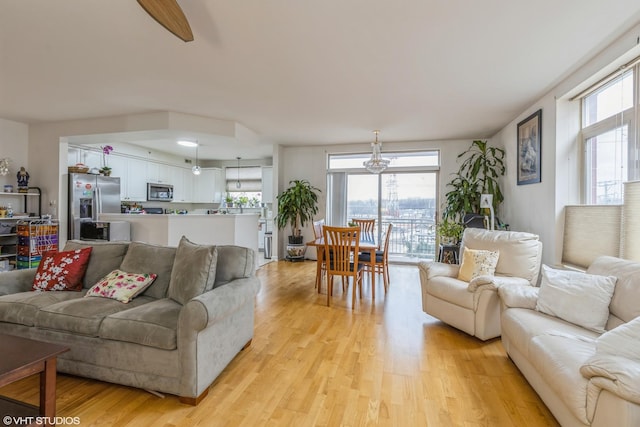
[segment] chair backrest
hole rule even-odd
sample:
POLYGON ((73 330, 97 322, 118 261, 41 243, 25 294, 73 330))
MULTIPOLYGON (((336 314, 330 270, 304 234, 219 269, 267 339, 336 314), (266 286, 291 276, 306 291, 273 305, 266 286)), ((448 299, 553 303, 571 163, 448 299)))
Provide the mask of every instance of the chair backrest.
POLYGON ((362 233, 362 237, 366 240, 371 240, 371 241, 375 240, 375 236, 374 232, 375 226, 375 219, 352 219, 352 223, 356 224, 360 229, 362 233))
POLYGON ((495 271, 495 275, 500 275, 525 278, 534 286, 536 286, 541 264, 542 248, 542 243, 537 235, 525 232, 507 231, 492 231, 475 228, 466 228, 463 234, 460 252, 462 254, 465 248, 498 251, 499 256, 495 271))
POLYGON ((314 237, 317 241, 317 239, 323 237, 323 232, 322 230, 325 223, 325 219, 320 219, 322 220, 314 221, 313 224, 314 237))
POLYGON ((327 274, 352 275, 358 270, 351 265, 357 266, 358 261, 358 257, 360 234, 360 228, 356 226, 354 227, 339 227, 323 226, 323 233, 325 248, 325 253, 331 253, 332 257, 327 263, 327 274))
POLYGON ((387 257, 388 253, 388 249, 390 240, 391 232, 392 232, 393 224, 389 222, 385 237, 384 242, 383 250, 384 252, 384 256, 387 257))

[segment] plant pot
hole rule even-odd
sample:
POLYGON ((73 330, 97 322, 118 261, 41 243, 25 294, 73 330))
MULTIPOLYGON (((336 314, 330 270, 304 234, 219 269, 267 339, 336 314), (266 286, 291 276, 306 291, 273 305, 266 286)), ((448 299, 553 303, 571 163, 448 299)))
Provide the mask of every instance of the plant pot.
POLYGON ((306 250, 306 245, 302 244, 288 244, 286 248, 287 255, 286 259, 290 261, 304 261, 304 258, 306 250))
POLYGON ((294 245, 301 245, 303 242, 303 235, 297 236, 290 235, 289 237, 288 235, 288 240, 289 244, 294 245))

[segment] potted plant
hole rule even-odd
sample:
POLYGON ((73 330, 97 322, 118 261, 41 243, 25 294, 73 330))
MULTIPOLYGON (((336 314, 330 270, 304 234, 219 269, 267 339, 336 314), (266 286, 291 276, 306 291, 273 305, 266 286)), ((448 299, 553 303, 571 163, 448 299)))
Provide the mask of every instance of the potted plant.
POLYGON ((308 222, 313 221, 313 217, 318 211, 317 202, 319 189, 313 186, 306 180, 293 180, 289 182, 290 187, 277 196, 278 204, 278 211, 275 219, 278 229, 283 229, 290 225, 291 227, 291 234, 289 237, 289 245, 287 248, 288 258, 293 259, 302 259, 304 255, 303 237, 300 229, 308 222))
POLYGON ((505 174, 504 156, 506 152, 501 148, 488 146, 487 141, 474 140, 469 148, 462 153, 458 155, 458 159, 464 158, 458 172, 448 185, 453 189, 445 194, 446 203, 443 213, 443 219, 461 223, 466 213, 480 213, 480 194, 492 194, 495 211, 504 199, 498 180, 505 174))
POLYGON ((448 220, 444 220, 437 225, 436 230, 439 237, 441 243, 445 245, 458 245, 461 239, 464 227, 461 223, 450 220, 446 219, 448 220))
POLYGON ((225 201, 226 207, 230 208, 233 207, 233 202, 234 200, 230 193, 227 193, 225 197, 225 201))

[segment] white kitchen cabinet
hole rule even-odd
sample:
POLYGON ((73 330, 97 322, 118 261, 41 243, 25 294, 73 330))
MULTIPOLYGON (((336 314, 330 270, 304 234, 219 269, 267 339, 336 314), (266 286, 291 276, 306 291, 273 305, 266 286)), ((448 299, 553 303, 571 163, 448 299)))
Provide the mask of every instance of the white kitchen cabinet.
POLYGON ((194 176, 193 181, 193 203, 213 203, 214 201, 216 170, 214 169, 205 169, 203 168, 200 175, 194 176))
POLYGON ((175 166, 169 166, 170 177, 168 183, 172 185, 174 190, 173 202, 186 203, 192 201, 193 187, 192 175, 191 170, 175 166))
POLYGON ((102 166, 102 160, 103 160, 101 151, 99 152, 91 150, 80 150, 80 162, 87 166, 91 169, 95 168, 100 169, 102 166))
POLYGON ((273 203, 273 167, 262 167, 262 203, 273 203))
POLYGON ((225 184, 226 184, 224 176, 222 169, 213 169, 214 173, 214 177, 213 192, 214 190, 213 201, 215 203, 221 203, 224 197, 225 191, 225 184))
POLYGON ((142 160, 111 154, 108 160, 109 167, 112 168, 111 176, 120 178, 120 182, 121 188, 120 192, 122 201, 146 201, 146 162, 142 160))
POLYGON ((169 184, 173 184, 171 181, 172 178, 171 174, 171 170, 169 165, 153 162, 147 162, 147 182, 156 183, 169 184))

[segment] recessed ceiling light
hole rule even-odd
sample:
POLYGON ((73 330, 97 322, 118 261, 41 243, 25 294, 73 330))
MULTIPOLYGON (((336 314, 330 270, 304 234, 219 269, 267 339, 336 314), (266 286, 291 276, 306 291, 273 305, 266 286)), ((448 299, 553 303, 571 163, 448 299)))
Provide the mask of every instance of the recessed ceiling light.
POLYGON ((184 140, 180 140, 176 142, 178 143, 177 144, 187 147, 194 147, 198 146, 198 143, 193 141, 184 140))

